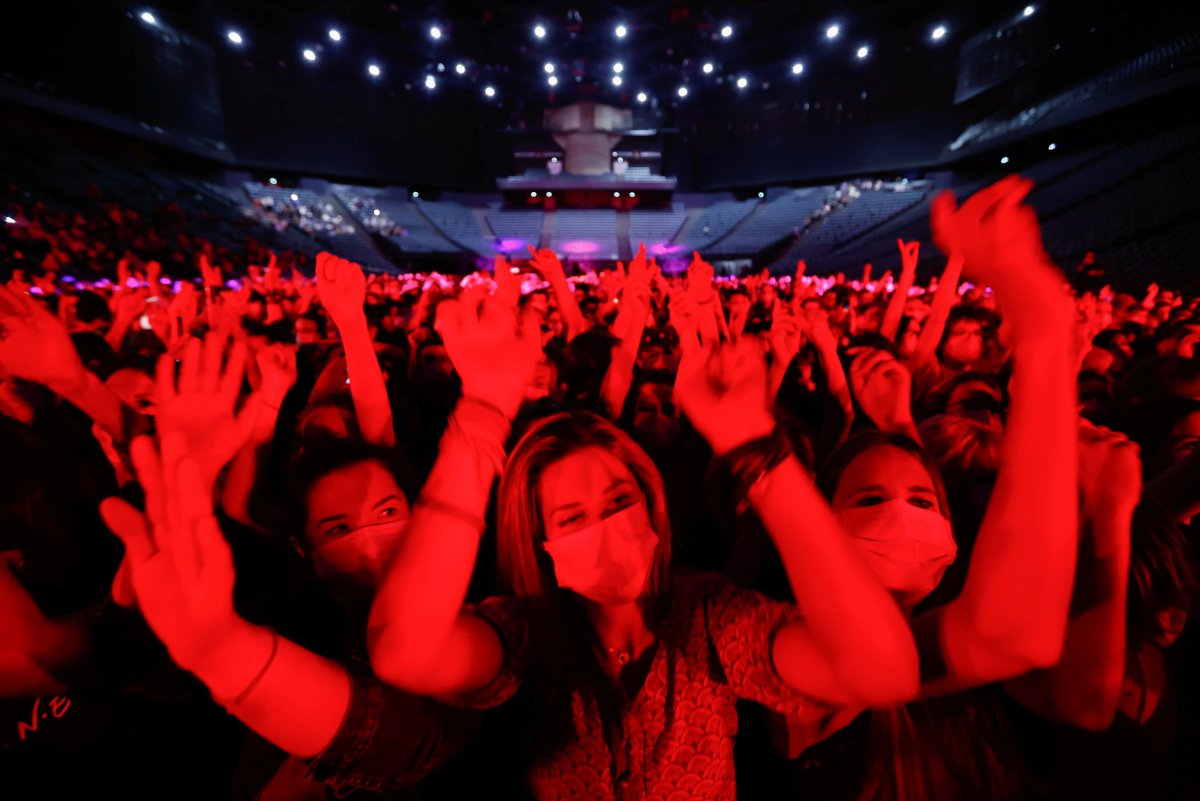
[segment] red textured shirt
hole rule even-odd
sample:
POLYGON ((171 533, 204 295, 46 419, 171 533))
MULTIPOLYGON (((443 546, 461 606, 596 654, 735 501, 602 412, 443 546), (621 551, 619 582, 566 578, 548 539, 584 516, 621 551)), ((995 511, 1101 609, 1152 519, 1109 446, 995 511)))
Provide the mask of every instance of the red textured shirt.
MULTIPOLYGON (((774 633, 782 624, 798 617, 794 607, 735 586, 714 573, 674 579, 670 607, 658 634, 658 642, 645 682, 623 712, 626 771, 618 782, 614 777, 614 764, 595 699, 577 690, 571 698, 576 738, 552 757, 531 766, 530 783, 538 799, 656 800, 673 801, 735 799, 734 739, 737 732, 736 700, 743 697, 780 712, 801 713, 813 703, 782 682, 774 670, 770 647, 774 633)), ((492 708, 511 698, 521 683, 522 666, 528 664, 530 637, 525 621, 517 614, 513 598, 499 597, 486 600, 476 611, 498 631, 505 649, 505 663, 495 681, 457 702, 478 708, 492 708)))

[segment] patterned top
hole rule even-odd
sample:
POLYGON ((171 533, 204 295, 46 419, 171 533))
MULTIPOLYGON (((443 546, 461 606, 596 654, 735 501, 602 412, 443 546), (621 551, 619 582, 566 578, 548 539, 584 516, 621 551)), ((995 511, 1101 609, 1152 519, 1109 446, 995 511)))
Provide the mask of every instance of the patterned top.
MULTIPOLYGON (((595 799, 599 801, 672 801, 736 799, 733 743, 737 730, 736 699, 745 698, 783 713, 801 713, 813 704, 784 683, 774 670, 770 644, 778 627, 798 617, 793 606, 732 585, 715 573, 675 578, 672 598, 644 684, 623 712, 625 760, 628 768, 618 780, 596 700, 576 690, 572 698, 575 739, 553 757, 531 766, 529 781, 539 801, 595 799)), ((528 627, 515 611, 514 598, 497 597, 486 600, 476 611, 496 629, 505 647, 505 663, 495 681, 456 702, 477 708, 491 708, 509 700, 518 689, 531 649, 528 627)))

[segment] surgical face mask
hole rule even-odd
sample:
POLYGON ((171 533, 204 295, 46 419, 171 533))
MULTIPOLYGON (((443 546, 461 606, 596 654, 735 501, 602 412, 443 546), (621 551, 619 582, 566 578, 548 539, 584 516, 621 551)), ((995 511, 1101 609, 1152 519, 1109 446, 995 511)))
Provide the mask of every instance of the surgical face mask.
POLYGON ((904 608, 910 608, 928 595, 939 583, 945 570, 954 560, 957 550, 948 520, 935 510, 918 508, 901 498, 876 505, 850 508, 841 512, 840 517, 848 533, 852 536, 861 556, 884 586, 888 588, 904 608))
POLYGON ((646 505, 639 503, 606 517, 598 523, 556 540, 545 542, 544 547, 552 560, 558 585, 599 604, 629 603, 639 598, 646 587, 659 538, 650 527, 646 505))
POLYGON ((382 576, 404 533, 407 520, 401 520, 362 526, 334 540, 321 545, 312 551, 313 566, 321 582, 350 583, 362 586, 377 587, 382 576))

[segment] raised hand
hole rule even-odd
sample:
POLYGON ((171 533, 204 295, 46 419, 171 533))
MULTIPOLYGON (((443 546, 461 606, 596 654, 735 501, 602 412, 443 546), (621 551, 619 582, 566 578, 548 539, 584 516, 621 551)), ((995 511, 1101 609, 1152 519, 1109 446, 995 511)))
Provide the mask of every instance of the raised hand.
POLYGON ((901 254, 902 266, 902 275, 916 276, 915 275, 919 257, 920 242, 916 240, 906 243, 902 239, 898 239, 897 244, 901 254))
POLYGON ((220 471, 233 457, 252 431, 259 409, 258 401, 250 399, 237 412, 237 402, 242 386, 247 350, 242 343, 229 344, 228 334, 210 333, 203 342, 195 338, 186 345, 177 371, 176 360, 169 355, 160 358, 157 367, 157 391, 158 399, 156 423, 160 438, 172 435, 179 437, 196 463, 207 486, 213 486, 220 471))
POLYGON ((931 205, 931 224, 935 242, 945 253, 962 255, 965 273, 976 283, 992 287, 1006 322, 1019 338, 1045 334, 1064 335, 1073 323, 1073 313, 1063 288, 1064 279, 1044 250, 1036 213, 1022 202, 1034 184, 1014 174, 976 193, 959 208, 952 193, 943 191, 931 205))
POLYGON ((539 322, 532 308, 526 312, 518 329, 514 310, 494 298, 475 290, 467 290, 457 299, 445 300, 438 306, 435 329, 442 338, 447 352, 462 381, 464 395, 487 401, 500 409, 511 419, 515 416, 524 399, 526 390, 542 354, 539 322))
POLYGON ((864 347, 854 358, 851 364, 849 378, 852 391, 867 417, 882 431, 904 433, 915 437, 916 428, 911 413, 911 392, 912 378, 908 370, 887 351, 864 347))
POLYGON ((219 268, 213 266, 207 254, 202 252, 198 257, 200 271, 204 284, 206 288, 219 288, 223 286, 223 277, 219 268))
POLYGON ((716 292, 713 286, 713 270, 712 265, 704 261, 698 252, 694 251, 692 261, 687 269, 687 293, 698 303, 704 303, 710 301, 716 292))
POLYGON ((699 320, 700 310, 695 300, 686 292, 679 290, 671 290, 669 294, 669 303, 668 308, 670 325, 674 328, 679 337, 681 348, 685 350, 699 347, 699 320))
POLYGON ((675 396, 681 408, 696 429, 709 443, 716 454, 721 455, 750 440, 769 434, 774 428, 775 423, 769 408, 767 372, 761 346, 750 338, 723 343, 710 342, 702 346, 684 348, 675 384, 675 396))
POLYGON ((287 394, 297 381, 297 346, 277 343, 261 349, 256 353, 256 362, 262 379, 259 390, 262 402, 271 405, 275 410, 279 408, 287 394))
POLYGON ((62 394, 64 385, 76 385, 84 376, 85 370, 67 330, 60 320, 29 295, 16 293, 0 286, 0 375, 19 378, 47 386, 62 394))
POLYGON ((507 307, 516 309, 520 296, 520 277, 512 272, 512 266, 503 255, 498 254, 494 261, 494 278, 496 285, 495 297, 507 307))
POLYGON ((546 249, 537 250, 532 244, 527 247, 531 255, 530 266, 550 284, 554 284, 558 281, 565 281, 565 275, 562 264, 557 255, 552 250, 546 249))
POLYGON ((317 255, 316 271, 318 296, 324 308, 329 312, 339 329, 363 316, 366 291, 366 278, 360 266, 327 252, 322 252, 317 255))
POLYGON ((109 498, 100 505, 101 515, 111 530, 120 538, 126 549, 124 565, 138 604, 149 626, 166 646, 173 660, 185 669, 194 670, 237 624, 238 618, 233 606, 234 567, 230 550, 212 512, 212 487, 204 477, 204 469, 192 455, 188 440, 178 433, 163 436, 161 457, 150 438, 138 437, 131 447, 132 459, 147 501, 145 515, 121 499, 109 498))

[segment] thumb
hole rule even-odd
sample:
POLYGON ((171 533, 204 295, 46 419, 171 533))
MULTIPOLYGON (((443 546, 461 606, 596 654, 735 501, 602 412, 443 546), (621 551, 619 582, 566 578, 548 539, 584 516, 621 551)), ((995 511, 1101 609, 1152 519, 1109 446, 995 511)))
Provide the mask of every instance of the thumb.
POLYGON ((121 540, 126 550, 126 557, 124 561, 133 565, 142 563, 154 555, 155 549, 146 517, 126 501, 120 498, 110 497, 101 502, 99 510, 102 518, 110 530, 121 540))

